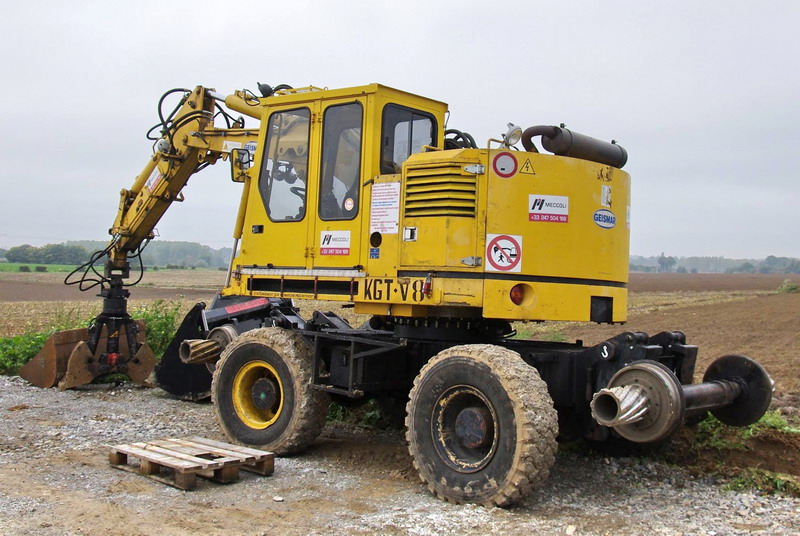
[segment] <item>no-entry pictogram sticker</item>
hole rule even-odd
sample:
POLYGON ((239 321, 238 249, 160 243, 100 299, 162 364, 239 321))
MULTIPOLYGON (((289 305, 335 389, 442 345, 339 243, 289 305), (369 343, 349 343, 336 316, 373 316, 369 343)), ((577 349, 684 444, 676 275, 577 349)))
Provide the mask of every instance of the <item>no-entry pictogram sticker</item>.
POLYGON ((522 237, 517 235, 497 234, 487 234, 486 263, 486 269, 490 271, 511 272, 521 272, 522 237))
POLYGON ((499 152, 493 160, 493 170, 499 177, 506 178, 512 177, 518 171, 518 163, 514 155, 509 152, 499 152))

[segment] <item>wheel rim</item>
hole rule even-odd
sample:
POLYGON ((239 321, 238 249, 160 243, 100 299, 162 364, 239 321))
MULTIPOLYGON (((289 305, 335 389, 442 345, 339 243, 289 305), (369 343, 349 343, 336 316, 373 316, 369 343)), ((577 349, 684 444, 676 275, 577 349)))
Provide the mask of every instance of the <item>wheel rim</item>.
POLYGON ((479 471, 489 463, 497 450, 498 437, 496 410, 486 397, 474 386, 458 385, 446 390, 439 398, 434 406, 431 424, 433 443, 437 453, 443 462, 451 468, 461 473, 473 473, 479 471))
POLYGON ((273 424, 280 416, 283 408, 284 398, 284 389, 280 378, 275 368, 271 365, 263 361, 251 361, 243 366, 237 373, 233 381, 232 395, 235 412, 244 424, 253 429, 263 429, 273 424))

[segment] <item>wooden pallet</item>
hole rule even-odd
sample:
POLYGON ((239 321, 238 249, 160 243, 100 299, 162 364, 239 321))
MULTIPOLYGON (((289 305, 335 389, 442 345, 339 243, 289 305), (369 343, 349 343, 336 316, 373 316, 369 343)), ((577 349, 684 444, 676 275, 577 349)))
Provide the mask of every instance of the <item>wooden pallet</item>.
POLYGON ((271 475, 274 470, 274 453, 198 437, 191 437, 184 439, 168 439, 113 446, 109 454, 109 463, 115 468, 140 474, 183 490, 195 489, 197 476, 223 483, 238 481, 240 469, 263 475, 271 475), (138 465, 132 465, 129 461, 129 457, 139 459, 138 465))

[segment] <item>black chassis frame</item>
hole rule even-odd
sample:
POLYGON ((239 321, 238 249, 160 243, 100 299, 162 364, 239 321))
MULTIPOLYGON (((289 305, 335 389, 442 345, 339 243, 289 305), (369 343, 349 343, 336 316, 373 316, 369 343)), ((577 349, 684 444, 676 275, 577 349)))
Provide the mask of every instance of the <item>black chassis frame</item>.
POLYGON ((297 331, 308 339, 313 349, 313 383, 317 389, 336 395, 353 399, 382 396, 407 397, 414 380, 425 362, 444 349, 461 344, 494 344, 518 352, 524 361, 535 368, 546 383, 559 417, 560 440, 569 440, 585 437, 598 440, 605 440, 611 431, 592 420, 589 404, 594 393, 605 387, 616 372, 635 361, 652 360, 663 364, 673 372, 681 384, 692 384, 698 348, 687 343, 683 331, 665 331, 652 336, 642 332, 625 332, 593 346, 584 346, 583 342, 565 343, 516 339, 508 322, 462 318, 435 318, 413 319, 375 317, 370 323, 356 329, 334 313, 315 311, 308 322, 301 318, 291 300, 218 296, 206 311, 204 303, 197 304, 184 320, 156 372, 159 383, 165 390, 182 398, 196 400, 209 396, 212 375, 204 365, 185 365, 176 357, 180 342, 188 338, 205 338, 213 327, 229 323, 240 333, 261 327, 277 326, 297 331))
MULTIPOLYGON (((561 343, 511 338, 512 333, 488 339, 485 328, 462 332, 462 337, 432 337, 438 330, 429 326, 433 319, 418 328, 419 336, 415 337, 413 329, 393 330, 376 330, 365 326, 354 330, 335 314, 317 312, 300 332, 312 341, 314 350, 314 368, 313 381, 319 390, 354 398, 392 394, 407 396, 414 379, 425 362, 439 352, 454 345, 475 343, 494 344, 518 352, 526 363, 536 368, 545 382, 559 416, 559 440, 571 440, 583 437, 605 441, 611 429, 597 425, 591 416, 590 403, 594 393, 605 387, 616 372, 635 361, 652 360, 663 364, 673 372, 681 384, 692 384, 698 348, 687 344, 683 331, 667 331, 651 336, 642 332, 625 332, 589 348, 579 340, 574 343, 561 343)), ((434 319, 438 323, 464 323, 455 319, 434 319)))

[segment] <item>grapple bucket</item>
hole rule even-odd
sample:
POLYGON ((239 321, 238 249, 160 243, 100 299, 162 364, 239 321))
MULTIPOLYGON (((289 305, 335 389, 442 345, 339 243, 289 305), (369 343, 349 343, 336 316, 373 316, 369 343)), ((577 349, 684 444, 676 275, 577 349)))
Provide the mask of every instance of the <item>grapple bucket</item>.
MULTIPOLYGON (((143 383, 153 370, 155 363, 155 355, 145 342, 145 329, 144 322, 140 320, 135 322, 139 329, 136 339, 141 345, 135 356, 131 357, 126 345, 121 345, 119 362, 110 364, 101 362, 101 356, 106 346, 107 334, 104 326, 96 352, 92 354, 86 342, 89 338, 89 329, 83 328, 56 332, 47 339, 41 351, 20 369, 20 376, 34 385, 45 388, 57 385, 62 390, 91 382, 97 376, 110 372, 126 373, 135 383, 143 383)), ((126 328, 122 326, 120 336, 124 340, 126 328)))

